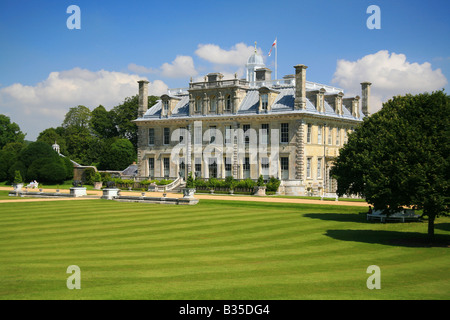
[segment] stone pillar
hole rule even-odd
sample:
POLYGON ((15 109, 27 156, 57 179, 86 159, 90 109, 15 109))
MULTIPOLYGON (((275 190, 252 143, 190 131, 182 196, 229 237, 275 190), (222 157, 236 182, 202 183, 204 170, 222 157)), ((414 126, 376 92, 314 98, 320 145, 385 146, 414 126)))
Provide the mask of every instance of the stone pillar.
POLYGON ((295 165, 295 179, 299 180, 303 180, 304 159, 304 135, 305 121, 301 120, 297 122, 298 125, 296 133, 296 147, 295 158, 296 156, 295 165))
POLYGON ((306 72, 307 66, 299 64, 301 65, 298 65, 294 66, 295 70, 295 98, 294 105, 295 109, 305 109, 306 107, 306 72))
POLYGON ((138 118, 143 117, 148 108, 148 85, 149 81, 145 80, 140 80, 139 82, 138 80, 139 86, 139 99, 138 118))
POLYGON ((239 123, 235 122, 232 127, 233 133, 232 135, 231 133, 231 140, 233 147, 232 169, 232 175, 234 179, 238 179, 238 171, 239 167, 238 162, 238 137, 239 123))
POLYGON ((186 179, 189 175, 189 173, 193 171, 192 158, 192 145, 193 137, 192 139, 193 128, 193 124, 188 124, 186 127, 186 138, 185 136, 186 143, 186 163, 185 161, 186 167, 185 165, 186 179))
POLYGON ((370 115, 369 111, 370 89, 371 83, 369 82, 363 82, 362 84, 361 82, 362 94, 361 101, 362 107, 362 111, 365 116, 369 116, 370 115))

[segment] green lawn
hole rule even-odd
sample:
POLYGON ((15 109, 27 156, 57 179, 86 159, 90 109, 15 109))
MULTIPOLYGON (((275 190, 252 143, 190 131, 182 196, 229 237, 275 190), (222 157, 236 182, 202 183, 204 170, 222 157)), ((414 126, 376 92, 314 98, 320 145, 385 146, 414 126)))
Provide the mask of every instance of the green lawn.
MULTIPOLYGON (((367 223, 361 207, 202 200, 196 206, 180 206, 125 203, 103 200, 0 203, 0 299, 255 299, 450 299, 449 248, 445 245, 426 246, 422 240, 427 230, 427 223, 367 223), (72 264, 81 268, 81 290, 70 290, 66 288, 67 268, 72 264), (381 290, 366 288, 367 269, 372 264, 381 268, 381 290)), ((447 245, 450 241, 450 218, 438 218, 436 225, 436 232, 441 242, 447 245)))

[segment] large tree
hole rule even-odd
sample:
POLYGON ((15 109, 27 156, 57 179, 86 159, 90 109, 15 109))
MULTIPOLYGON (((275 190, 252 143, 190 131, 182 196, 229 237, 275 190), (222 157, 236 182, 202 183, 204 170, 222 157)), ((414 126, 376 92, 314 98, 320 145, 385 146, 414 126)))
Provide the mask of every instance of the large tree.
POLYGON ((383 210, 390 214, 405 206, 412 206, 423 210, 423 215, 428 217, 428 235, 434 238, 434 222, 436 217, 449 212, 450 195, 449 191, 450 179, 450 97, 442 91, 431 93, 395 97, 384 104, 381 110, 365 120, 349 137, 348 142, 341 150, 331 174, 338 180, 338 194, 362 194, 375 209, 383 210))
POLYGON ((1 114, 0 115, 0 149, 1 149, 7 144, 11 142, 23 142, 25 137, 25 134, 21 132, 20 127, 15 122, 11 122, 9 117, 5 115, 1 114))
MULTIPOLYGON (((114 123, 116 126, 119 138, 128 139, 133 145, 136 151, 137 149, 137 127, 133 120, 137 119, 138 115, 138 105, 139 99, 138 95, 131 97, 127 97, 122 104, 115 107, 111 110, 114 118, 114 123)), ((159 98, 155 96, 148 96, 148 109, 155 104, 159 98)))

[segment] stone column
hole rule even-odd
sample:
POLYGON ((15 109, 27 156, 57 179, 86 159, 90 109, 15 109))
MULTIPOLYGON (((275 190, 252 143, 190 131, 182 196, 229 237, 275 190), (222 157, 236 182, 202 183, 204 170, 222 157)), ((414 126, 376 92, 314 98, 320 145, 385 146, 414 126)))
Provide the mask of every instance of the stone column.
POLYGON ((295 165, 295 179, 299 180, 303 180, 304 159, 304 135, 305 121, 300 119, 297 123, 298 125, 296 133, 296 147, 295 158, 296 156, 295 165))

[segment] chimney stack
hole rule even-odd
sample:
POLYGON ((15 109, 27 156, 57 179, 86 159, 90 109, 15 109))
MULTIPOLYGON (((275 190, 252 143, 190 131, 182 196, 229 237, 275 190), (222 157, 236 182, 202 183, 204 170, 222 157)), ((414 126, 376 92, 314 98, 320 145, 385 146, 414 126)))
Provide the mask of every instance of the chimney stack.
POLYGON ((363 82, 362 84, 361 82, 362 93, 361 102, 362 108, 362 112, 364 115, 365 116, 369 116, 369 107, 370 91, 370 87, 372 83, 368 82, 363 82))
POLYGON ((306 107, 306 72, 307 66, 299 64, 301 65, 298 65, 294 66, 295 70, 295 99, 294 103, 295 109, 305 109, 306 107))
POLYGON ((139 82, 138 80, 139 86, 139 99, 138 118, 143 117, 143 116, 146 112, 148 108, 148 85, 149 81, 145 80, 140 80, 139 82))

